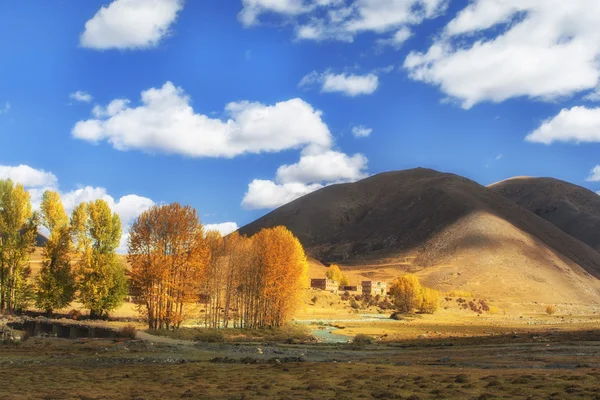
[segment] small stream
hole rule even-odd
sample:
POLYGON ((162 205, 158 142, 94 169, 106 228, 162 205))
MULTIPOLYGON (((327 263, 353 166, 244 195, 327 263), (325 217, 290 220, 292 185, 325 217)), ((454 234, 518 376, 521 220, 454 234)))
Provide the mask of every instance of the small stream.
POLYGON ((339 329, 334 327, 326 327, 324 328, 316 329, 311 332, 314 336, 318 338, 320 342, 327 343, 345 343, 349 342, 350 338, 346 336, 333 333, 334 330, 339 329))

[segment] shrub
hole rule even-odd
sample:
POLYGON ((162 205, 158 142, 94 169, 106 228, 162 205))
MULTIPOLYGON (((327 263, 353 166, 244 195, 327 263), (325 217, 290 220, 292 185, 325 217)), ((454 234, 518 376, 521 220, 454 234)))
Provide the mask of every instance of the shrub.
POLYGON ((350 299, 350 293, 347 291, 346 291, 340 296, 341 298, 341 300, 346 301, 350 299))
POLYGON ((312 303, 315 304, 316 304, 318 300, 317 296, 314 296, 311 300, 312 303))
POLYGON ((360 306, 355 299, 351 299, 350 304, 350 306, 354 309, 359 309, 360 307, 360 306))
POLYGON ((556 310, 554 306, 552 305, 548 305, 546 308, 546 312, 548 315, 552 315, 555 314, 556 310))
POLYGON ((119 330, 118 335, 120 337, 124 338, 135 339, 137 335, 137 333, 136 328, 132 325, 126 325, 119 330))
POLYGON ((354 337, 353 342, 353 343, 358 344, 371 344, 373 341, 374 340, 372 336, 365 334, 358 334, 354 337))
POLYGON ((207 330, 200 330, 195 334, 194 340, 201 342, 214 343, 220 343, 225 341, 224 335, 221 331, 217 330, 205 329, 207 330))

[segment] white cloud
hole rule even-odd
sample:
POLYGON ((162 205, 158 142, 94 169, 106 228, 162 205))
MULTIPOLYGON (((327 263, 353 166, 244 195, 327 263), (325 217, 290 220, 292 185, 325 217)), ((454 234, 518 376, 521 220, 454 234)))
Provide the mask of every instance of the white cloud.
POLYGON ((133 149, 171 154, 179 154, 190 157, 233 157, 248 153, 277 152, 283 150, 311 146, 330 147, 332 139, 327 125, 322 121, 320 111, 313 109, 311 105, 298 98, 278 103, 270 106, 246 101, 230 103, 226 106, 225 112, 229 118, 225 120, 212 118, 195 112, 190 105, 190 98, 182 89, 167 81, 161 88, 152 88, 142 92, 140 106, 130 108, 128 99, 115 99, 105 108, 96 106, 93 113, 96 118, 85 121, 79 121, 72 130, 72 135, 76 138, 96 143, 106 139, 115 148, 123 151, 133 149))
POLYGON ((35 187, 48 187, 55 186, 58 181, 55 175, 49 172, 47 172, 41 169, 36 169, 26 165, 11 166, 1 165, 0 168, 0 179, 10 179, 17 183, 19 183, 28 188, 35 187))
POLYGON ((500 160, 505 156, 502 154, 498 154, 495 158, 495 160, 500 160))
POLYGON ((88 93, 84 91, 77 91, 70 94, 69 97, 74 100, 81 102, 89 103, 93 100, 93 96, 88 93))
POLYGON ((314 71, 304 77, 299 84, 300 87, 310 86, 316 84, 320 84, 321 88, 321 92, 330 93, 338 92, 351 97, 362 95, 366 95, 374 93, 377 89, 379 85, 379 81, 378 76, 372 73, 364 75, 344 74, 335 74, 328 71, 324 73, 319 73, 314 71))
POLYGON ((204 225, 204 229, 206 232, 211 231, 215 231, 219 232, 222 236, 225 236, 239 229, 237 223, 233 222, 223 222, 225 223, 209 224, 204 225))
POLYGON ((589 176, 586 180, 590 182, 600 182, 600 165, 596 165, 591 171, 589 176))
POLYGON ((412 52, 407 56, 404 64, 412 79, 438 86, 443 93, 462 102, 464 109, 484 101, 501 102, 510 98, 523 96, 543 100, 553 100, 597 87, 600 82, 600 65, 597 60, 600 55, 600 2, 593 0, 475 0, 459 13, 445 28, 426 53, 412 52))
POLYGON ((408 27, 404 26, 394 33, 390 38, 386 39, 381 39, 377 40, 377 44, 384 46, 390 46, 396 49, 400 49, 405 42, 413 35, 412 31, 408 27))
POLYGON ((600 87, 598 87, 592 92, 588 94, 584 97, 584 100, 596 102, 600 101, 600 87))
POLYGON ((7 113, 10 110, 11 106, 10 102, 6 101, 3 107, 0 107, 0 115, 3 114, 7 113))
POLYGON ((251 26, 259 23, 259 17, 263 14, 279 15, 293 22, 297 39, 318 41, 327 40, 336 40, 350 42, 354 40, 355 36, 363 32, 373 32, 377 34, 382 34, 393 31, 399 32, 408 26, 419 24, 426 19, 433 18, 445 11, 449 0, 356 0, 348 2, 343 0, 242 0, 243 8, 239 15, 240 20, 244 26, 251 26))
POLYGON ((157 46, 164 37, 170 33, 169 29, 175 20, 179 11, 183 8, 184 0, 114 0, 107 6, 102 6, 92 18, 86 22, 85 29, 80 38, 80 44, 84 47, 101 50, 110 49, 125 49, 148 48, 157 46))
POLYGON ((297 183, 277 184, 270 180, 260 180, 256 179, 251 182, 241 204, 248 209, 254 209, 275 208, 292 201, 300 197, 323 187, 321 184, 307 184, 297 183))
POLYGON ((356 126, 352 127, 352 132, 354 136, 358 138, 361 137, 367 137, 373 132, 373 128, 368 128, 362 125, 358 125, 360 126, 356 126))
POLYGON ((575 143, 594 142, 600 142, 600 108, 588 108, 581 106, 577 106, 570 109, 564 109, 556 116, 543 122, 541 126, 527 136, 526 140, 530 142, 549 144, 556 142, 571 142, 575 143))
POLYGON ((57 191, 60 195, 66 212, 70 215, 79 203, 102 199, 106 201, 113 211, 117 213, 121 218, 123 233, 118 251, 122 253, 126 252, 128 233, 131 225, 140 214, 155 204, 151 199, 133 194, 123 196, 117 200, 109 194, 105 188, 100 187, 86 186, 75 190, 64 192, 60 190, 57 177, 53 174, 40 169, 35 169, 27 165, 17 166, 0 166, 0 179, 10 179, 23 185, 30 194, 32 206, 36 209, 40 208, 44 191, 49 190, 57 191))
POLYGON ((275 181, 267 180, 255 180, 249 184, 248 190, 243 199, 242 204, 245 208, 252 209, 275 208, 287 203, 330 184, 356 181, 366 177, 367 158, 361 154, 350 156, 340 152, 331 150, 314 153, 305 152, 301 157, 298 163, 278 167, 275 181))
POLYGON ((330 150, 319 154, 308 154, 302 155, 298 163, 288 165, 284 165, 278 168, 276 176, 276 181, 283 184, 290 183, 306 183, 354 181, 361 179, 367 176, 363 171, 367 166, 367 158, 361 154, 357 154, 350 156, 337 151, 330 150))

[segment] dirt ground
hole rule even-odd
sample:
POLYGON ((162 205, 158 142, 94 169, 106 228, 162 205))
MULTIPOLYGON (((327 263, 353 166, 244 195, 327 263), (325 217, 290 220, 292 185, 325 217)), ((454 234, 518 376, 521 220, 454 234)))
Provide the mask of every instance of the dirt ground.
POLYGON ((470 338, 423 339, 369 344, 326 344, 224 343, 217 344, 159 341, 147 336, 142 340, 114 340, 31 338, 18 345, 10 344, 0 345, 0 397, 4 399, 161 399, 182 398, 205 399, 355 399, 359 398, 402 399, 497 399, 510 398, 533 399, 600 399, 600 332, 596 330, 583 331, 565 331, 470 338))

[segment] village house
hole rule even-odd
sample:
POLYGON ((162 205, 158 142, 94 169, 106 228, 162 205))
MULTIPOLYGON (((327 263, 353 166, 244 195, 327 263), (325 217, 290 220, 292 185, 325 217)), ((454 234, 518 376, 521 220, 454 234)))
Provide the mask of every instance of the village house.
POLYGON ((343 286, 340 286, 340 288, 339 290, 343 292, 348 292, 351 294, 355 294, 359 295, 362 294, 362 286, 358 285, 347 285, 343 286))
POLYGON ((387 295, 387 283, 382 281, 362 281, 362 293, 371 295, 375 296, 376 295, 387 295))
POLYGON ((339 284, 337 281, 326 278, 320 279, 316 278, 312 278, 314 279, 311 279, 311 288, 320 290, 324 290, 329 291, 336 294, 339 288, 339 284))

